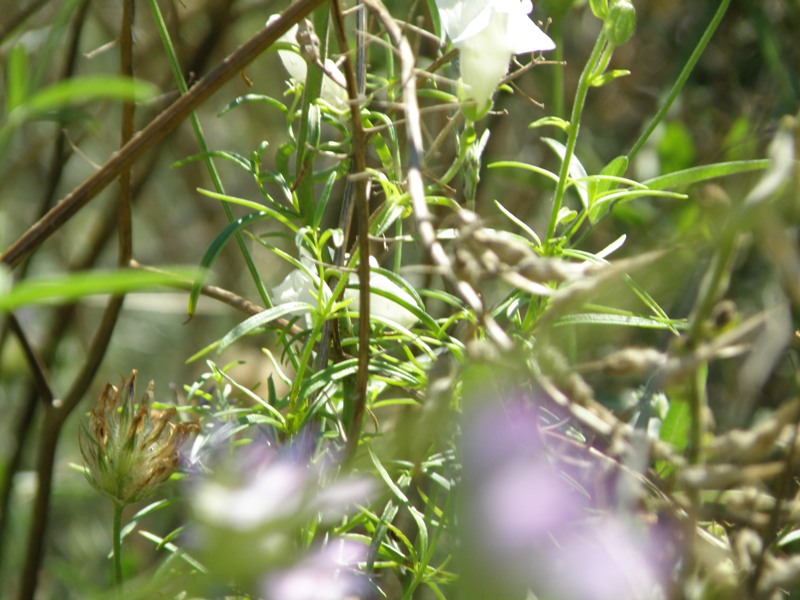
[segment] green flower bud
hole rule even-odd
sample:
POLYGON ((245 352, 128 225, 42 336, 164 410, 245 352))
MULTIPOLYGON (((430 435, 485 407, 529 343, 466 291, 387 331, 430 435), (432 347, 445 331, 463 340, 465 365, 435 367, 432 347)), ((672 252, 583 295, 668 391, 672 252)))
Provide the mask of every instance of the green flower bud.
POLYGON ((468 207, 474 207, 477 191, 477 187, 480 180, 481 158, 489 138, 490 133, 488 129, 483 132, 482 136, 478 139, 474 130, 470 127, 471 131, 465 131, 465 136, 468 135, 471 139, 467 142, 470 144, 465 155, 462 172, 464 194, 468 207))
POLYGON ((596 17, 602 20, 605 20, 608 14, 609 10, 608 0, 589 0, 589 5, 592 12, 596 17))
POLYGON ((636 25, 636 16, 635 9, 632 3, 627 0, 613 0, 604 24, 604 29, 609 42, 615 46, 620 46, 626 43, 634 33, 636 25))
POLYGON ((179 449, 185 438, 198 429, 195 424, 173 423, 172 418, 177 411, 173 408, 163 411, 150 408, 153 398, 153 382, 150 383, 140 405, 135 404, 135 381, 137 373, 135 369, 119 389, 111 384, 106 385, 90 415, 89 428, 82 427, 79 436, 80 447, 89 481, 95 488, 121 506, 145 499, 177 469, 179 449))

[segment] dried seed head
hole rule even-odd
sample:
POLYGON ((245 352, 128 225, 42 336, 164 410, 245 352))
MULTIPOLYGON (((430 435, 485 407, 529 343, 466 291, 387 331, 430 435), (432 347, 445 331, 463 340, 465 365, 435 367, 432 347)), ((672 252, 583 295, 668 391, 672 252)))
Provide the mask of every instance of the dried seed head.
POLYGON ((135 385, 137 373, 135 369, 119 388, 107 383, 90 414, 89 427, 82 427, 79 436, 80 447, 90 483, 99 491, 123 506, 149 497, 177 468, 180 447, 185 439, 197 430, 197 425, 171 422, 177 411, 173 407, 163 411, 152 409, 153 393, 153 381, 149 383, 140 405, 135 405, 135 385))

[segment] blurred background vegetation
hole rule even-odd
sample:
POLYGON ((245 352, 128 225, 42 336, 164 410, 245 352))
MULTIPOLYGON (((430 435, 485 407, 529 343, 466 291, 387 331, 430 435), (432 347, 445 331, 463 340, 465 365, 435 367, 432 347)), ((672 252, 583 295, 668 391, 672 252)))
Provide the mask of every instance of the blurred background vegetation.
MULTIPOLYGON (((800 4, 792 0, 735 0, 665 123, 638 157, 632 172, 640 178, 716 161, 762 157, 782 115, 796 114, 800 105, 800 4)), ((161 292, 129 295, 109 349, 86 398, 68 424, 59 449, 41 597, 83 599, 105 583, 111 509, 68 464, 79 461, 76 426, 105 381, 116 382, 135 367, 144 380, 156 380, 156 397, 170 402, 207 368, 201 361, 187 364, 187 358, 241 321, 241 314, 213 300, 203 299, 195 317, 187 321, 185 292, 161 292)), ((637 2, 638 34, 615 54, 613 68, 630 69, 631 75, 589 94, 577 155, 591 173, 628 150, 678 74, 715 10, 715 2, 637 2)), ((120 105, 112 102, 94 102, 65 109, 25 125, 0 150, 0 247, 6 248, 49 208, 99 167, 119 146, 120 105)), ((173 164, 199 151, 188 121, 133 166, 134 258, 147 265, 197 265, 211 241, 228 222, 219 205, 195 191, 212 186, 201 163, 173 164)), ((30 91, 80 75, 117 73, 119 60, 116 45, 121 14, 120 2, 0 0, 0 64, 5 68, 12 52, 25 52, 30 91)), ((581 2, 539 0, 532 16, 548 23, 563 65, 540 65, 517 81, 518 93, 498 95, 486 156, 493 160, 519 160, 556 170, 556 159, 527 124, 542 116, 567 113, 578 75, 598 33, 599 23, 581 2)), ((714 235, 715 214, 748 192, 757 176, 742 176, 688 191, 690 199, 683 202, 653 200, 629 205, 590 233, 584 249, 598 250, 626 232, 625 257, 678 241, 683 236, 714 235)), ((258 0, 161 1, 187 80, 196 81, 289 3, 258 0)), ((237 97, 250 92, 278 97, 284 93, 286 76, 275 53, 267 52, 203 104, 198 114, 211 148, 247 155, 263 141, 269 142, 268 165, 286 135, 281 114, 263 104, 243 106, 221 117, 217 114, 237 97)), ((13 276, 36 277, 116 265, 116 186, 111 186, 59 231, 13 276)), ((64 393, 78 370, 101 318, 105 299, 91 298, 73 306, 29 306, 17 312, 18 320, 45 357, 53 388, 64 393)), ((538 231, 546 226, 550 190, 536 176, 500 169, 483 169, 477 211, 498 227, 502 220, 491 201, 497 199, 538 231)), ((30 396, 30 375, 20 348, 4 324, 0 360, 0 474, 4 479, 17 443, 18 426, 30 396)), ((22 563, 29 507, 35 484, 31 477, 38 415, 16 474, 3 546, 0 596, 8 598, 22 563)), ((161 94, 137 109, 137 126, 144 125, 177 96, 174 80, 148 9, 137 4, 134 74, 156 84, 161 94)), ((691 306, 684 301, 702 273, 703 257, 677 256, 675 273, 662 272, 657 296, 671 317, 684 317, 691 306)), ((766 273, 755 251, 743 257, 734 270, 733 294, 740 307, 761 306, 766 273)), ((214 269, 213 283, 254 300, 258 297, 234 243, 225 248, 214 269)), ((268 370, 261 339, 235 346, 216 362, 243 361, 232 373, 249 387, 265 380, 268 370)), ((228 161, 216 161, 228 194, 246 198, 259 196, 252 179, 228 161)), ((765 387, 763 402, 776 401, 795 385, 796 347, 765 387)), ((394 15, 431 30, 428 10, 424 2, 385 2, 394 15)), ((267 288, 280 282, 289 268, 256 248, 257 267, 267 288)), ((152 543, 132 537, 126 558, 141 568, 155 561, 152 543)), ((593 328, 586 352, 591 355, 600 346, 621 344, 626 331, 593 328)), ((783 205, 786 222, 798 222, 798 187, 793 201, 783 205)), ((431 41, 419 41, 420 60, 431 60, 437 53, 431 41)), ((0 105, 9 100, 2 79, 0 105)), ((724 386, 726 371, 715 374, 724 386)))

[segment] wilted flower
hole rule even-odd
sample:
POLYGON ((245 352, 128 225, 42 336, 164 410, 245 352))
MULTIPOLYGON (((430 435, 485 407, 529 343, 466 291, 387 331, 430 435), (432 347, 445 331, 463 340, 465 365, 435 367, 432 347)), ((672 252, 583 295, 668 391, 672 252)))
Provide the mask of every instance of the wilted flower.
POLYGON ((111 498, 119 507, 145 499, 177 469, 180 447, 188 435, 197 430, 197 425, 171 422, 177 411, 173 407, 163 411, 152 409, 154 383, 150 382, 140 404, 135 405, 135 387, 137 372, 135 369, 119 388, 107 383, 90 414, 89 428, 82 427, 79 435, 80 447, 89 481, 97 490, 111 498))
POLYGON ((482 117, 491 106, 491 98, 496 88, 507 72, 510 59, 516 54, 552 50, 556 44, 527 16, 534 8, 529 0, 435 0, 443 27, 454 46, 460 50, 460 71, 466 97, 476 101, 476 118, 482 117))

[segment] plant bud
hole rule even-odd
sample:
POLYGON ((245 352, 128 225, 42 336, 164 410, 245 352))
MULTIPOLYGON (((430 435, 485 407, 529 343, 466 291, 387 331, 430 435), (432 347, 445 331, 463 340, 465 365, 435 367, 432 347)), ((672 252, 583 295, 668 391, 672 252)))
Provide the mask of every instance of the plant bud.
POLYGON ((627 0, 614 0, 612 3, 604 23, 604 29, 609 42, 615 46, 620 46, 626 43, 634 33, 636 25, 636 16, 635 9, 632 3, 627 0))
POLYGON ((135 369, 120 388, 107 384, 90 414, 89 428, 82 427, 79 436, 80 447, 89 481, 95 488, 121 506, 145 499, 177 469, 179 449, 186 437, 197 430, 197 425, 172 423, 171 419, 176 413, 174 407, 164 411, 150 409, 153 398, 153 382, 150 383, 140 405, 135 404, 135 381, 137 373, 135 369))

